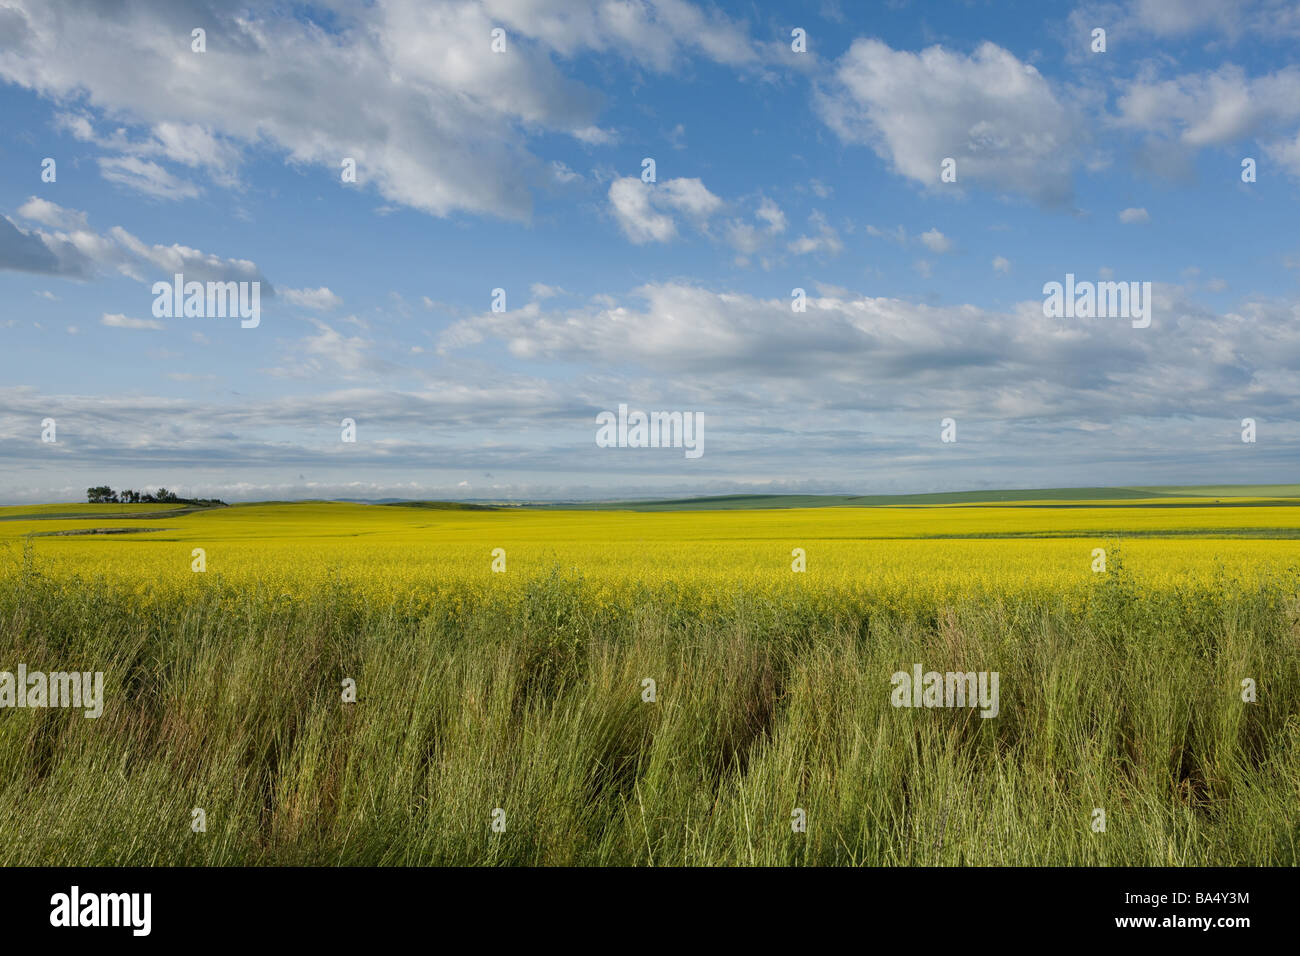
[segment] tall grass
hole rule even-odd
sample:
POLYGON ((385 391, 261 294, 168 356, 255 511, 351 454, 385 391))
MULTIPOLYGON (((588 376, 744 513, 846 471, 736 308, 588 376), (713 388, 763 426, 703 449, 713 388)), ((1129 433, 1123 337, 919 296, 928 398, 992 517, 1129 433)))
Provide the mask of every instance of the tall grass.
POLYGON ((796 588, 761 600, 740 591, 705 613, 674 593, 642 591, 623 615, 597 611, 578 577, 557 573, 530 581, 527 601, 482 605, 459 617, 368 606, 342 582, 306 601, 212 588, 196 597, 144 611, 106 584, 69 591, 33 573, 13 581, 0 598, 0 669, 104 671, 106 707, 98 720, 67 709, 0 711, 0 864, 897 865, 1227 865, 1300 863, 1300 635, 1293 580, 1155 595, 1135 590, 1120 571, 1107 576, 1081 611, 1042 598, 992 599, 887 612, 865 599, 830 604, 796 588), (1001 714, 988 720, 972 709, 907 709, 890 706, 890 675, 920 662, 928 670, 998 670, 1001 714), (1241 701, 1241 680, 1258 683, 1258 702, 1241 701), (357 681, 357 703, 340 700, 345 677, 357 681), (193 808, 206 811, 206 833, 192 831, 193 808), (657 701, 642 701, 644 678, 656 681, 657 701), (806 811, 806 833, 791 829, 794 809, 806 811), (1094 807, 1105 810, 1106 832, 1093 832, 1094 807), (491 829, 496 808, 504 810, 505 832, 491 829))

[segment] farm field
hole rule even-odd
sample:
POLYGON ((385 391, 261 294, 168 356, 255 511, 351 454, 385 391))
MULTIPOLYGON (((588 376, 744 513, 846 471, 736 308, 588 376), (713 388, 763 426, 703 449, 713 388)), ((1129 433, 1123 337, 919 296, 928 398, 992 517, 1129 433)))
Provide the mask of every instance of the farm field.
POLYGON ((702 508, 691 502, 634 510, 276 502, 205 509, 83 504, 0 509, 0 669, 103 671, 103 715, 34 708, 0 711, 0 864, 497 864, 1240 865, 1300 863, 1300 500, 1293 485, 1263 488, 1133 489, 967 501, 702 508), (991 720, 974 707, 895 707, 891 677, 913 670, 998 673, 1001 699, 991 720))
POLYGON ((1103 546, 1148 587, 1174 587, 1222 574, 1263 575, 1293 568, 1300 559, 1300 501, 1276 497, 1190 498, 1114 502, 1027 500, 1010 504, 809 508, 658 512, 550 510, 524 508, 472 509, 338 503, 270 503, 161 514, 161 506, 71 505, 40 510, 0 508, 0 547, 7 556, 2 573, 13 573, 24 552, 65 580, 125 579, 140 596, 160 594, 170 588, 207 587, 214 581, 312 590, 327 578, 393 597, 437 588, 454 580, 496 588, 560 569, 614 590, 664 580, 680 586, 743 584, 780 588, 796 582, 806 591, 919 588, 941 595, 984 587, 1077 592, 1095 585, 1091 549, 1103 546), (802 547, 807 557, 807 577, 791 577, 791 551, 802 547), (209 579, 191 573, 194 548, 203 548, 209 579), (491 574, 492 550, 505 550, 506 576, 491 574))

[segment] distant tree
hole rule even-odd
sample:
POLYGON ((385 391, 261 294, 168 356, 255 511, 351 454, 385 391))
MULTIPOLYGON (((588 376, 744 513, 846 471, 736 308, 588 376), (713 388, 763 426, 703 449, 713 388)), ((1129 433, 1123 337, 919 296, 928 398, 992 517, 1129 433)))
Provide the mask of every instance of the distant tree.
POLYGON ((148 503, 173 503, 203 506, 225 506, 221 499, 189 499, 181 497, 174 492, 161 487, 154 493, 126 489, 118 493, 107 485, 87 488, 87 498, 90 503, 123 503, 127 504, 148 503))

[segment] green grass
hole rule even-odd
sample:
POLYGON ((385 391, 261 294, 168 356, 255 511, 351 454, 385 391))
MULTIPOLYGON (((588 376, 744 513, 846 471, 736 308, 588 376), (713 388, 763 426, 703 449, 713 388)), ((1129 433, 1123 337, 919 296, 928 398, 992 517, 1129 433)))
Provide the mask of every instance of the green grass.
POLYGON ((104 670, 107 704, 98 721, 64 710, 0 710, 0 864, 444 864, 1297 865, 1300 859, 1300 641, 1294 582, 1216 588, 1157 597, 1135 591, 1120 569, 1100 583, 1085 608, 1070 613, 1050 600, 985 601, 888 613, 870 602, 816 602, 799 587, 761 602, 738 591, 721 610, 705 613, 664 591, 644 593, 631 616, 609 617, 590 601, 581 580, 558 573, 533 580, 527 602, 509 607, 488 597, 464 613, 406 614, 401 608, 369 606, 341 580, 304 602, 212 584, 202 596, 139 614, 124 595, 91 586, 69 592, 32 570, 0 596, 0 668, 104 670), (889 676, 918 662, 933 670, 998 670, 1001 714, 985 721, 973 710, 892 708, 889 676), (1243 677, 1258 681, 1258 703, 1240 700, 1243 677), (344 677, 357 679, 358 703, 340 701, 344 677), (807 811, 807 833, 791 832, 794 808, 807 811), (642 679, 657 681, 657 702, 642 702, 642 679), (194 807, 206 810, 207 832, 190 830, 194 807), (1091 832, 1094 807, 1106 810, 1106 833, 1091 832), (495 807, 506 812, 505 833, 490 829, 495 807))
POLYGON ((200 509, 172 503, 112 504, 69 503, 37 505, 0 507, 0 520, 68 519, 120 517, 127 518, 146 518, 154 516, 171 517, 200 509))

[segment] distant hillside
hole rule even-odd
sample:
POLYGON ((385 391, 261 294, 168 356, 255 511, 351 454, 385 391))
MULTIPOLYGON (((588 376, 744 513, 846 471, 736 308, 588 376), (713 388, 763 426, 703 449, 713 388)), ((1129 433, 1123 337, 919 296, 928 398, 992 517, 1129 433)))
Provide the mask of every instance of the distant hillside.
POLYGON ((1180 498, 1300 498, 1300 485, 1222 485, 1218 486, 1185 486, 1099 487, 973 491, 940 493, 884 495, 739 494, 663 499, 639 499, 600 501, 489 503, 386 500, 378 504, 448 510, 497 510, 505 508, 525 508, 551 510, 619 510, 642 511, 741 510, 835 507, 916 506, 1042 502, 1114 502, 1168 498, 1173 505, 1180 498))
POLYGON ((386 500, 374 503, 386 506, 419 508, 433 510, 491 511, 498 510, 501 506, 496 505, 465 502, 445 501, 416 501, 386 500))

